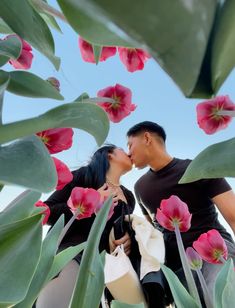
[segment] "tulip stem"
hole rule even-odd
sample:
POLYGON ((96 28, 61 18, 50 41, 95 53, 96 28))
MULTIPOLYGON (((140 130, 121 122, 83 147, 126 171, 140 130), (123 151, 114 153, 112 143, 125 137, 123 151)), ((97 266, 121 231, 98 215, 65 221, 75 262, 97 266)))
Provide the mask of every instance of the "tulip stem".
POLYGON ((76 218, 79 214, 80 212, 80 208, 77 208, 76 212, 74 214, 70 219, 66 225, 64 227, 59 237, 58 242, 58 248, 60 244, 68 230, 76 218))
POLYGON ((68 22, 64 15, 59 11, 53 7, 49 5, 45 2, 41 0, 31 0, 34 6, 40 10, 45 12, 52 16, 57 17, 67 23, 69 23, 68 22))
POLYGON ((220 260, 223 265, 224 263, 225 265, 226 261, 223 257, 224 256, 219 256, 219 262, 220 260))
POLYGON ((0 125, 2 125, 2 115, 3 103, 4 91, 0 91, 0 125))
POLYGON ((216 114, 218 115, 227 116, 235 117, 235 110, 218 110, 216 114))
POLYGON ((212 308, 214 307, 212 298, 207 287, 205 280, 200 269, 196 269, 196 272, 198 276, 200 283, 201 284, 204 296, 205 303, 207 308, 212 308))
POLYGON ((202 307, 197 288, 191 271, 189 266, 182 240, 178 224, 174 223, 176 238, 180 256, 184 272, 187 283, 188 284, 189 292, 193 298, 194 298, 197 303, 199 307, 202 307))

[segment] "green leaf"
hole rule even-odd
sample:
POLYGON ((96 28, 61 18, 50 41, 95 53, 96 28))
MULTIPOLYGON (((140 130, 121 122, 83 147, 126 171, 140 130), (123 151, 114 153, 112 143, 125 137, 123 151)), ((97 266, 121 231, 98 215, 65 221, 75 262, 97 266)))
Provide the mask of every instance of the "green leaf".
POLYGON ((212 86, 215 94, 218 90, 227 77, 232 70, 235 65, 234 51, 235 41, 235 21, 234 17, 235 11, 235 2, 230 0, 224 2, 222 7, 218 14, 216 21, 213 38, 212 48, 211 55, 211 64, 212 86))
POLYGON ((7 307, 7 305, 15 304, 20 301, 25 297, 39 259, 41 248, 42 230, 41 215, 37 215, 29 218, 6 225, 0 226, 0 270, 1 274, 0 285, 0 307, 7 307))
POLYGON ((89 99, 89 95, 85 92, 81 94, 78 98, 73 101, 74 102, 82 102, 87 99, 89 99))
POLYGON ((10 58, 17 59, 20 55, 22 47, 21 42, 18 37, 13 37, 11 36, 4 40, 0 40, 0 54, 4 56, 6 56, 10 58))
POLYGON ((39 209, 33 205, 39 200, 41 194, 38 192, 27 190, 22 193, 7 206, 0 214, 0 225, 7 224, 20 220, 24 219, 35 214, 35 213, 34 209, 39 209))
POLYGON ((218 273, 215 284, 214 295, 214 301, 216 304, 216 308, 221 308, 232 307, 234 306, 235 298, 234 288, 235 282, 235 277, 233 260, 229 259, 223 266, 219 273, 218 273))
POLYGON ((46 280, 47 282, 54 278, 68 263, 69 262, 86 247, 86 242, 85 242, 75 246, 73 246, 66 249, 57 254, 54 258, 53 263, 49 272, 46 280))
POLYGON ((104 204, 102 208, 99 212, 93 224, 89 234, 87 242, 87 246, 84 251, 80 267, 77 282, 74 291, 73 297, 71 301, 71 308, 80 307, 98 307, 100 302, 101 297, 104 287, 104 279, 103 266, 101 258, 99 254, 98 248, 102 232, 106 224, 108 214, 112 201, 110 197, 104 204))
POLYGON ((14 0, 0 0, 0 16, 11 29, 49 59, 53 64, 57 70, 59 69, 60 61, 54 54, 54 43, 52 35, 46 23, 38 13, 32 7, 27 0, 16 1, 14 0))
POLYGON ((102 108, 94 104, 86 102, 86 104, 77 102, 75 103, 70 103, 62 105, 51 110, 37 117, 0 126, 0 143, 4 143, 15 139, 51 128, 64 127, 72 127, 81 129, 89 133, 94 136, 98 145, 102 144, 106 138, 109 130, 109 121, 107 115, 102 108))
POLYGON ((2 123, 2 113, 3 105, 4 93, 8 85, 9 81, 9 77, 8 73, 4 72, 2 73, 4 74, 0 74, 0 126, 2 123))
MULTIPOLYGON (((114 299, 111 303, 111 308, 143 308, 145 307, 144 304, 140 303, 142 304, 129 304, 123 303, 119 301, 115 300, 114 299)), ((156 301, 157 303, 157 298, 156 301)))
POLYGON ((55 168, 54 163, 50 156, 48 151, 41 140, 35 136, 30 136, 5 146, 0 147, 0 183, 13 184, 27 187, 33 190, 41 192, 47 192, 52 190, 55 188, 57 181, 57 174, 55 168))
POLYGON ((234 159, 235 155, 235 137, 226 141, 215 144, 208 147, 198 154, 189 165, 186 170, 179 182, 181 184, 193 182, 202 179, 214 178, 229 177, 235 177, 235 163, 234 159))
POLYGON ((15 33, 10 28, 7 24, 6 24, 2 18, 0 18, 0 33, 7 34, 15 33))
POLYGON ((178 278, 171 269, 162 264, 161 263, 161 268, 167 280, 173 296, 175 304, 176 304, 177 308, 183 308, 187 307, 194 308, 199 308, 199 307, 195 301, 190 295, 184 287, 178 278))
MULTIPOLYGON (((13 71, 9 73, 10 79, 9 86, 8 84, 7 90, 15 94, 29 97, 40 98, 50 98, 59 100, 63 100, 64 99, 62 95, 57 91, 55 87, 51 85, 48 81, 44 80, 37 76, 31 73, 24 71, 13 71)), ((0 73, 0 77, 2 73, 2 71, 1 70, 0 73)))
POLYGON ((58 247, 57 246, 59 236, 63 228, 64 220, 63 216, 61 216, 53 227, 49 232, 43 242, 42 247, 41 256, 39 262, 30 285, 26 296, 23 301, 16 305, 17 308, 32 308, 33 304, 38 296, 46 280, 49 271, 52 265, 54 257, 56 253, 58 247))
POLYGON ((0 55, 0 67, 1 67, 6 64, 9 60, 9 57, 0 55))
POLYGON ((93 43, 97 45, 106 46, 123 46, 130 47, 135 46, 135 42, 125 33, 121 29, 117 27, 107 19, 103 17, 100 18, 100 11, 94 11, 99 8, 92 5, 88 4, 88 9, 86 4, 82 1, 70 0, 71 1, 63 0, 57 0, 66 18, 75 31, 82 37, 89 42, 93 43), (96 13, 99 16, 95 17, 96 13))
POLYGON ((142 0, 136 0, 134 6, 132 2, 123 0, 116 1, 102 0, 57 0, 69 22, 78 33, 90 42, 102 46, 134 46, 145 49, 150 53, 161 66, 171 77, 181 89, 186 96, 190 96, 196 86, 207 47, 208 41, 213 24, 217 5, 217 1, 192 0, 193 1, 171 0, 146 0, 144 6, 142 0), (119 38, 124 38, 125 42, 121 42, 119 38), (169 25, 175 25, 170 28, 169 25))
POLYGON ((102 50, 103 47, 101 46, 97 46, 99 45, 92 44, 93 51, 96 64, 100 63, 99 62, 102 50))

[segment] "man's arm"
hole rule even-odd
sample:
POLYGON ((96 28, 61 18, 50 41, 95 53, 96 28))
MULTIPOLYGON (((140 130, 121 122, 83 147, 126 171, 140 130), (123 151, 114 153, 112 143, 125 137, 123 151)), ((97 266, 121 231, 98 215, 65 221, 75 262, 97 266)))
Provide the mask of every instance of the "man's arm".
POLYGON ((235 235, 235 193, 231 190, 228 191, 223 193, 222 193, 212 198, 212 200, 217 207, 220 212, 224 218, 230 226, 234 233, 235 235))

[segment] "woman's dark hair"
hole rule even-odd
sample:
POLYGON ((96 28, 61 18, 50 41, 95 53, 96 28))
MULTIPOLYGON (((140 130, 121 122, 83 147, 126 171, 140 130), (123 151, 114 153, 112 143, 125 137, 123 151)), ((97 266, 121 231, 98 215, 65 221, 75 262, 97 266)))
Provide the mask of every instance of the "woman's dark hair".
POLYGON ((103 146, 96 151, 91 158, 90 162, 88 164, 85 168, 84 181, 86 187, 91 187, 95 189, 97 189, 103 185, 106 181, 106 174, 110 166, 109 161, 108 155, 114 151, 117 147, 115 145, 109 144, 104 146, 103 146))
POLYGON ((128 130, 127 135, 128 137, 133 136, 135 136, 139 134, 147 131, 148 132, 154 133, 161 137, 164 141, 165 143, 166 139, 166 134, 164 130, 161 126, 154 122, 148 121, 143 121, 145 122, 141 122, 135 125, 128 130))

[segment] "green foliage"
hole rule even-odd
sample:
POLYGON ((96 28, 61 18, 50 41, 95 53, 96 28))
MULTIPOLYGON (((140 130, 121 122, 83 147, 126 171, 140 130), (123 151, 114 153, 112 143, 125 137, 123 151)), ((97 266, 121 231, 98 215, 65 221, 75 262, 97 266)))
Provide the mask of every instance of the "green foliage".
POLYGON ((22 193, 7 206, 0 214, 0 225, 8 224, 31 216, 37 213, 40 213, 42 210, 37 207, 33 206, 39 199, 41 195, 39 192, 27 190, 22 193))
POLYGON ((162 264, 161 268, 167 280, 174 298, 175 304, 176 304, 178 308, 183 308, 187 307, 194 308, 199 308, 199 307, 195 301, 187 291, 182 284, 178 278, 171 269, 167 268, 166 266, 162 264))
POLYGON ((223 266, 219 273, 218 274, 216 280, 214 293, 214 297, 216 305, 216 308, 221 308, 232 307, 234 306, 235 298, 234 286, 235 284, 235 276, 233 260, 229 259, 223 266))
POLYGON ((194 159, 189 165, 179 182, 181 184, 189 183, 201 179, 213 178, 228 177, 235 177, 235 163, 234 159, 235 151, 235 137, 226 141, 215 144, 208 147, 198 154, 194 159))
POLYGON ((46 23, 38 13, 32 7, 27 0, 16 1, 14 0, 0 0, 0 16, 10 28, 22 38, 28 42, 34 47, 48 58, 53 64, 58 71, 60 64, 60 59, 54 55, 54 41, 51 33, 46 23))
POLYGON ((1 167, 0 172, 0 183, 9 184, 13 184, 23 186, 41 192, 47 192, 52 190, 56 186, 57 180, 57 176, 53 160, 51 158, 48 151, 42 142, 38 137, 34 136, 29 136, 31 137, 26 137, 13 143, 0 147, 0 163, 1 167))
POLYGON ((10 37, 5 40, 1 40, 0 43, 0 55, 3 55, 8 57, 9 58, 17 59, 19 57, 21 50, 21 41, 16 37, 10 37))
POLYGON ((108 118, 106 114, 103 109, 96 105, 91 103, 72 103, 68 104, 65 104, 55 108, 35 118, 29 119, 8 124, 0 126, 0 143, 4 143, 9 141, 47 129, 51 128, 62 127, 72 127, 82 129, 87 132, 93 135, 99 145, 101 145, 104 141, 107 136, 109 128, 109 123, 108 118))
POLYGON ((73 297, 71 301, 71 308, 94 307, 98 307, 104 287, 104 277, 102 260, 99 254, 98 248, 100 240, 101 235, 106 223, 109 210, 112 202, 110 197, 104 204, 102 208, 99 212, 92 226, 87 242, 87 246, 84 251, 79 271, 79 274, 75 288, 73 297))
POLYGON ((0 226, 0 270, 1 274, 0 285, 0 307, 6 307, 11 304, 14 304, 20 301, 25 297, 39 259, 41 251, 41 240, 42 236, 41 215, 36 215, 25 219, 8 224, 0 226))
MULTIPOLYGON (((31 73, 23 71, 13 71, 9 73, 9 77, 10 79, 9 84, 7 88, 8 91, 14 93, 14 94, 28 97, 39 98, 50 98, 58 100, 62 100, 64 99, 62 95, 57 91, 55 87, 50 84, 50 83, 31 73)), ((1 75, 1 70, 0 73, 1 75)))
MULTIPOLYGON (((120 302, 116 300, 113 300, 111 303, 111 308, 144 308, 144 304, 127 304, 120 302)), ((156 302, 157 304, 157 299, 156 302)))

